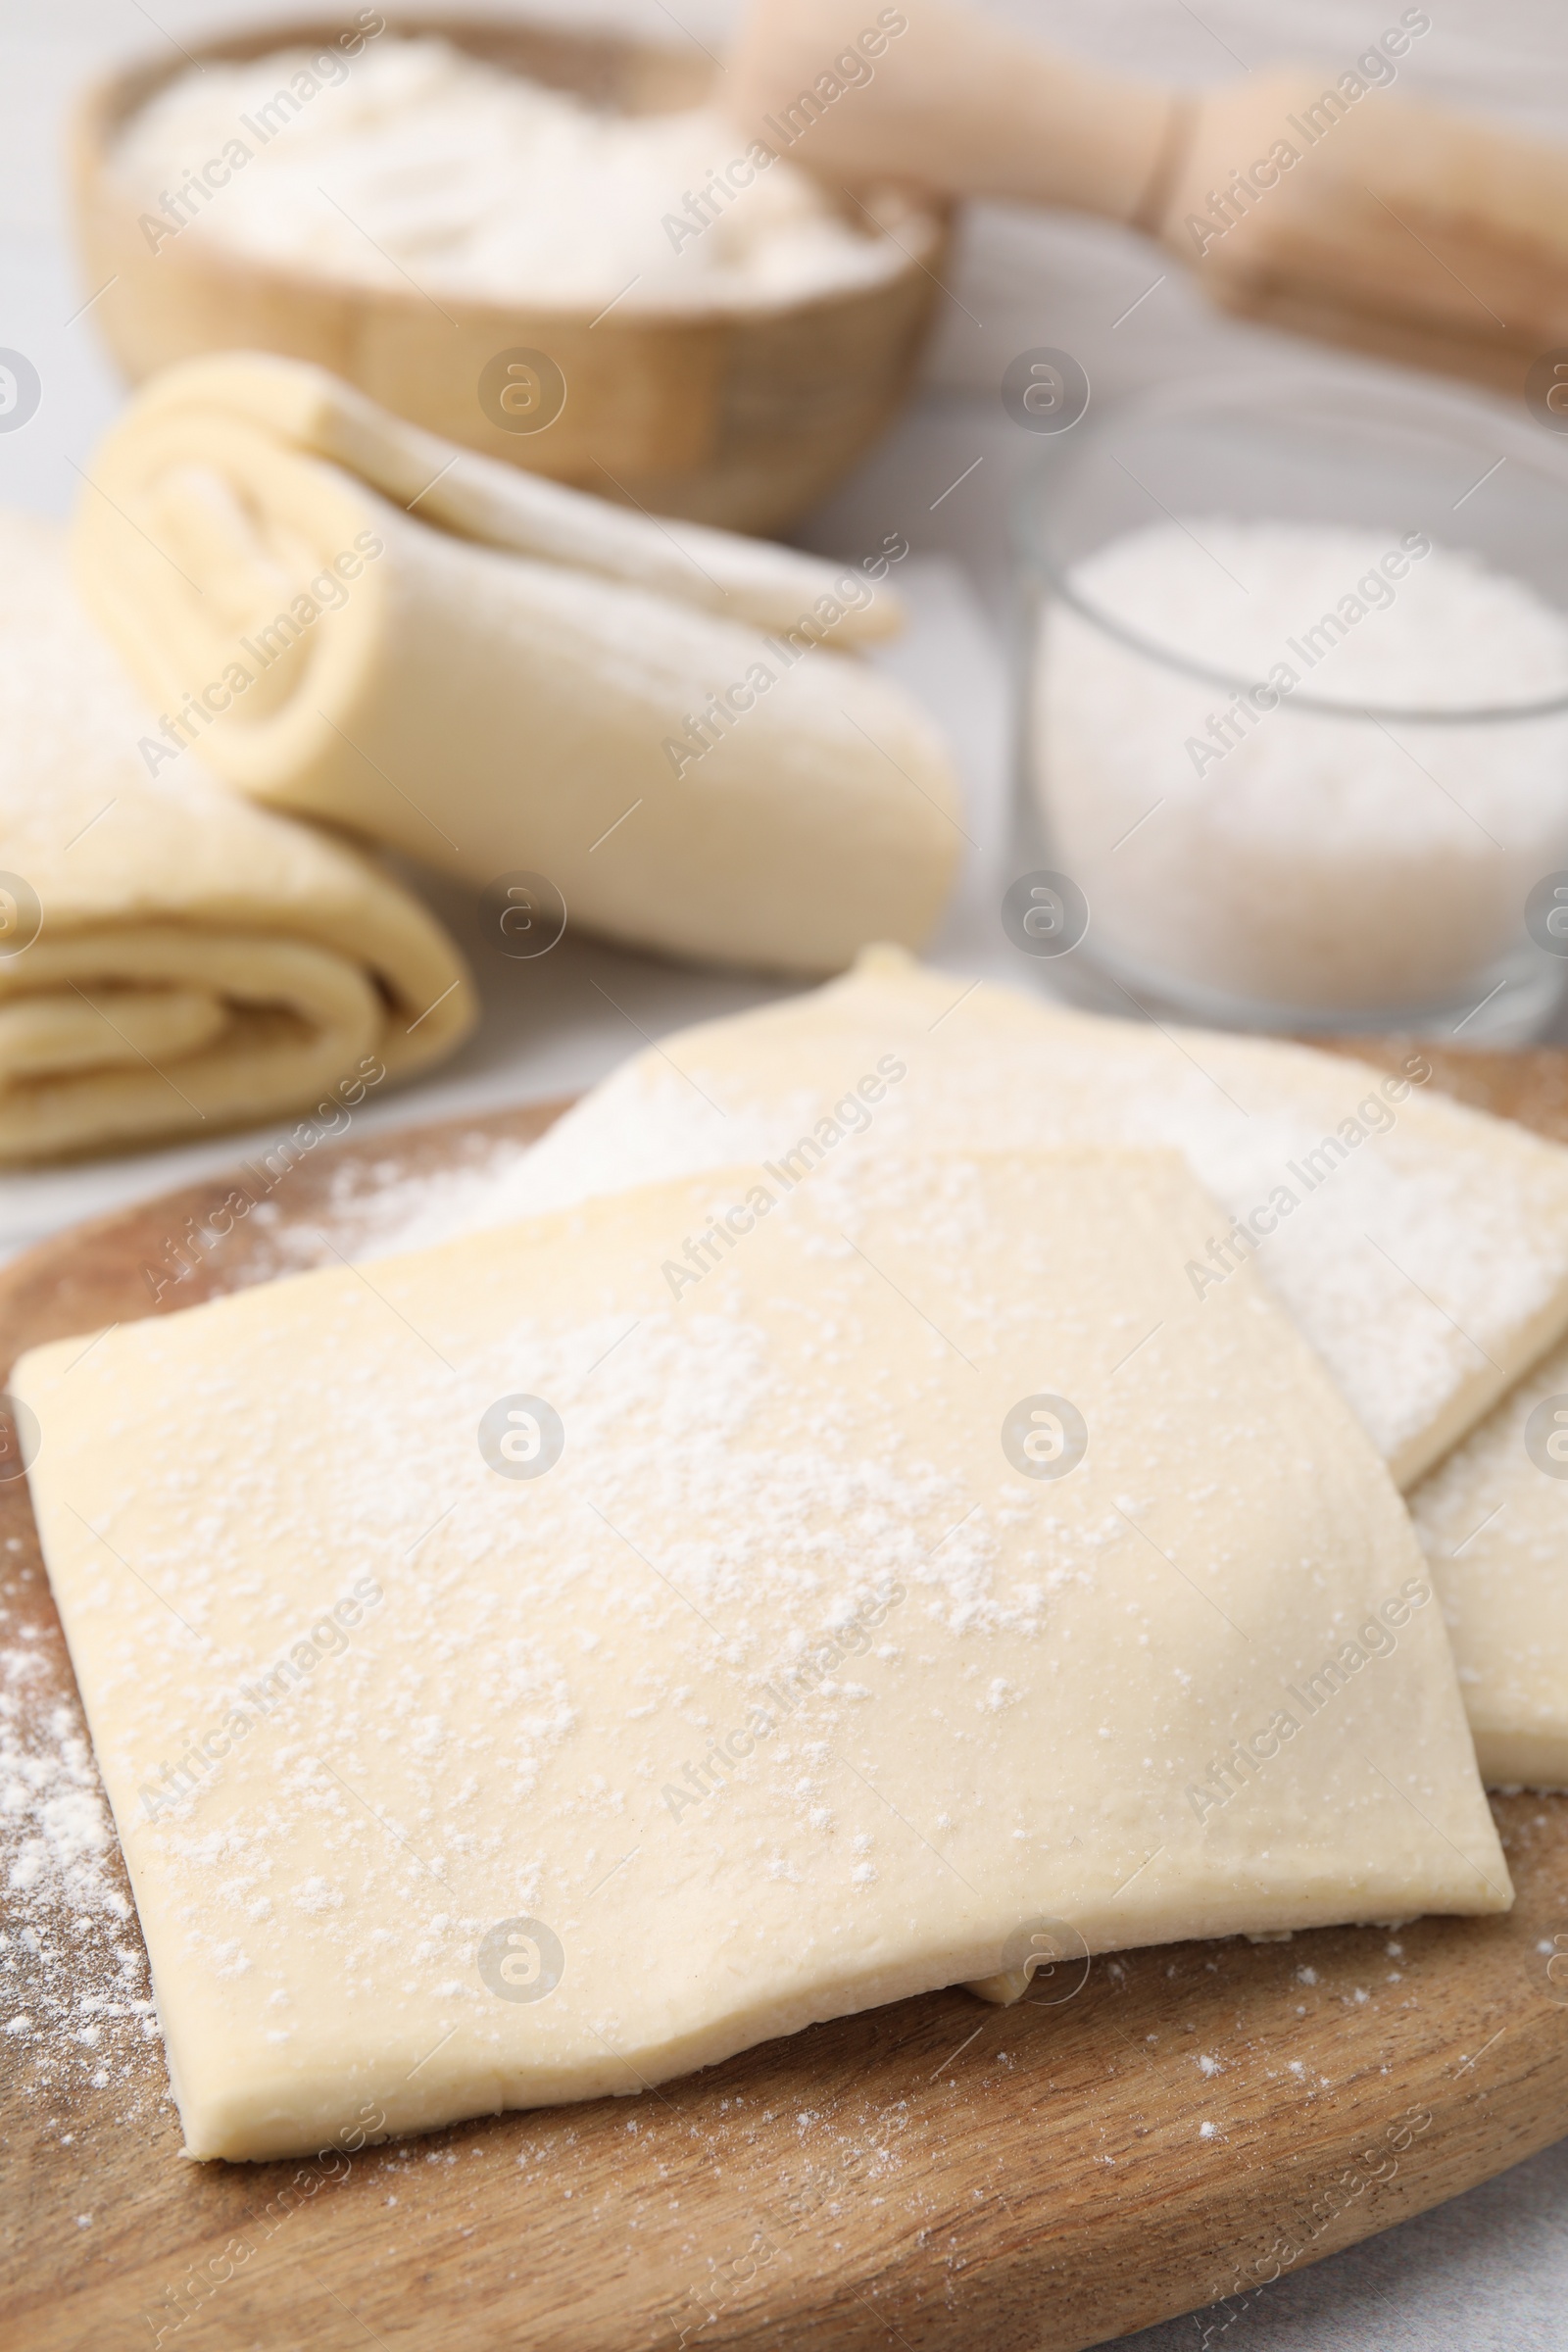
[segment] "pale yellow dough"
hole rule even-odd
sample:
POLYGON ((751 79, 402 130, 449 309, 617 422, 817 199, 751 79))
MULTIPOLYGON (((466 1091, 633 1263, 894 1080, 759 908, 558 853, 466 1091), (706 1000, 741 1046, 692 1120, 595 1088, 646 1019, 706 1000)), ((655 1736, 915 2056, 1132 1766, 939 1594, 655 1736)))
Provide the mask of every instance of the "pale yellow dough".
POLYGON ((874 1176, 881 1152, 953 1143, 984 1149, 1080 1144, 1176 1148, 1221 1205, 1191 1253, 1190 1285, 1211 1300, 1250 1262, 1318 1351, 1400 1487, 1409 1487, 1488 1411, 1568 1325, 1568 1152, 1513 1124, 1459 1105, 1433 1087, 1292 1044, 1093 1017, 1036 997, 921 967, 898 952, 874 949, 841 981, 805 997, 678 1032, 619 1067, 544 1138, 511 1191, 507 1214, 741 1158, 796 1154, 874 1176), (889 1050, 905 1058, 908 1074, 872 1112, 834 1110, 889 1050), (1253 1235, 1226 1245, 1235 1220, 1251 1220, 1253 1235))
POLYGON ((390 876, 347 845, 238 801, 197 770, 194 755, 154 781, 136 744, 153 724, 76 603, 67 571, 63 531, 39 518, 0 515, 0 1162, 26 1161, 311 1112, 347 1086, 351 1098, 447 1055, 471 1026, 476 1007, 465 964, 432 916, 390 876))
POLYGON ((95 454, 74 527, 78 577, 90 607, 161 711, 211 684, 213 720, 193 717, 204 756, 225 782, 257 799, 345 825, 481 888, 513 872, 547 875, 575 922, 661 952, 811 973, 840 969, 871 938, 918 945, 935 923, 964 845, 958 790, 947 754, 920 709, 897 686, 844 652, 900 627, 899 599, 883 577, 698 526, 632 514, 422 434, 318 368, 267 355, 225 354, 173 367, 144 387, 95 454))
POLYGON ((1563 1430, 1568 1430, 1568 1347, 1555 1349, 1410 1496, 1411 1511, 1443 1600, 1481 1770, 1490 1785, 1568 1788, 1568 1483, 1562 1476, 1563 1430))
MULTIPOLYGON (((313 1274, 24 1357, 13 1384, 42 1434, 30 1479, 45 1553, 133 1882, 190 2153, 250 2159, 313 2150, 340 2132, 429 2127, 480 2111, 636 2090, 776 2034, 941 1984, 1003 1977, 1063 1936, 1091 1949, 1508 1904, 1510 1883, 1478 1780, 1440 1613, 1397 1493, 1311 1352, 1249 1272, 1200 1303, 1181 1271, 1215 1211, 1173 1155, 1068 1153, 884 1162, 874 1200, 825 1173, 791 1189, 745 1166, 631 1193, 371 1267, 313 1274), (1049 1396, 1082 1414, 1088 1451, 1061 1477, 1024 1476, 1002 1443, 1013 1407, 1049 1396), (555 1409, 564 1448, 541 1476, 506 1476, 480 1453, 481 1422, 526 1466, 545 1414, 555 1409), (729 1236, 698 1282, 673 1284, 663 1268, 720 1213, 729 1236)), ((1053 1460, 1052 1424, 1027 1422, 1039 1460, 1053 1460)))

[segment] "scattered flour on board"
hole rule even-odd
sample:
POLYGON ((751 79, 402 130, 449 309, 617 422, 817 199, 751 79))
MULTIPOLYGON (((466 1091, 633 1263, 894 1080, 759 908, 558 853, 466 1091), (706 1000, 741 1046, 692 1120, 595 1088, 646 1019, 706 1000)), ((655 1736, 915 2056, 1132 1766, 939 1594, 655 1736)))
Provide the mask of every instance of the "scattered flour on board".
POLYGON ((46 2114, 58 2101, 69 2107, 86 2090, 111 2091, 136 2118, 165 2098, 161 2064, 150 2069, 145 2044, 160 2042, 142 1945, 125 1887, 114 1831, 68 1669, 49 1637, 9 1599, 0 1612, 0 2034, 9 2070, 46 2114))

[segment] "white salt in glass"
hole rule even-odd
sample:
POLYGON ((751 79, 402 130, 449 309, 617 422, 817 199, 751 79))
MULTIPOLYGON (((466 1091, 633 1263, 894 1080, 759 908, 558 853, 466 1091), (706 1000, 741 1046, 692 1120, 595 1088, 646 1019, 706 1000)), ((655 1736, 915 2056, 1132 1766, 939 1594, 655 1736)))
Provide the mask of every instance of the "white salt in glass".
POLYGON ((1303 1029, 1405 1028, 1465 1043, 1517 1041, 1540 1031, 1568 981, 1568 443, 1523 410, 1405 377, 1314 360, 1294 370, 1184 387, 1115 407, 1053 442, 1019 511, 1031 602, 1018 871, 1065 874, 1089 902, 1088 931, 1071 955, 1041 961, 1042 976, 1110 1009, 1169 1011, 1211 1024, 1303 1029))

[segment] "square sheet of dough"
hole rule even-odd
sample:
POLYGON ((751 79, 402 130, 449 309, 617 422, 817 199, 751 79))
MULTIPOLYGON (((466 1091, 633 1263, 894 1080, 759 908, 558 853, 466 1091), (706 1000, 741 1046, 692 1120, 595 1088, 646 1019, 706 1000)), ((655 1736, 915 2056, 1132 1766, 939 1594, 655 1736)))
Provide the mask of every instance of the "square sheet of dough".
POLYGON ((739 1159, 780 1158, 817 1132, 887 1054, 906 1070, 877 1106, 869 1139, 848 1126, 827 1148, 847 1160, 870 1151, 931 1146, 985 1150, 1085 1145, 1175 1148, 1228 1214, 1207 1226, 1193 1258, 1206 1272, 1232 1219, 1254 1219, 1253 1240, 1236 1244, 1232 1263, 1253 1251, 1264 1280, 1315 1347, 1401 1487, 1407 1488, 1473 1425, 1568 1325, 1568 1151, 1417 1085, 1403 1087, 1360 1063, 1283 1043, 1107 1019, 928 969, 886 948, 869 951, 846 978, 803 997, 675 1033, 612 1073, 544 1139, 493 1208, 499 1218, 739 1159))
POLYGON ((1176 1156, 1075 1153, 886 1164, 875 1203, 823 1180, 761 1205, 754 1170, 647 1189, 373 1267, 318 1272, 26 1355, 13 1381, 42 1431, 31 1482, 47 1561, 135 1888, 188 2146, 196 2156, 260 2157, 316 2148, 372 2108, 391 2129, 642 2086, 823 2018, 1009 1969, 1043 1918, 1098 1950, 1169 1938, 1505 1906, 1511 1896, 1422 1558, 1390 1478, 1306 1346, 1249 1274, 1200 1303, 1182 1265, 1215 1212, 1176 1156), (721 1211, 734 1245, 675 1298, 663 1266, 721 1211))
POLYGON ((1446 1614, 1481 1770, 1489 1785, 1568 1788, 1568 1347, 1555 1348, 1410 1495, 1410 1506, 1446 1614))

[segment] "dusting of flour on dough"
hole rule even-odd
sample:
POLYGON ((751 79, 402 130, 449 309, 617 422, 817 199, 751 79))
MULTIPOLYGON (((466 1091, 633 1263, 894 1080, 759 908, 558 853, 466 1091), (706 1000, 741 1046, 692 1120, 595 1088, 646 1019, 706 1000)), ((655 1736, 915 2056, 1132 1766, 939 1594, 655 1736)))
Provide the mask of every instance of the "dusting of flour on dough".
MULTIPOLYGON (((950 982, 912 966, 893 975, 862 969, 817 995, 680 1037, 676 1069, 662 1049, 624 1063, 521 1156, 497 1163, 493 1184, 426 1194, 407 1227, 422 1244, 653 1181, 783 1158, 892 1047, 908 1073, 805 1180, 818 1186, 831 1171, 876 1186, 887 1154, 929 1150, 934 1140, 988 1152, 1077 1144, 1173 1148, 1229 1215, 1246 1218, 1287 1185, 1297 1198, 1255 1254, 1261 1277, 1314 1345, 1373 1441, 1391 1460, 1415 1440, 1490 1354, 1499 1358, 1565 1278, 1561 1152, 1512 1126, 1494 1129, 1424 1082, 1352 1152, 1323 1149, 1367 1097, 1369 1079, 1358 1065, 1273 1043, 1194 1033, 1191 1050, 1141 1024, 1087 1022, 978 988, 944 1004, 950 982)), ((391 1226, 367 1247, 369 1254, 395 1253, 403 1237, 391 1226)))

